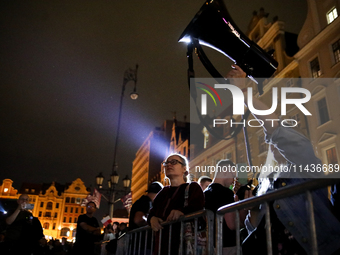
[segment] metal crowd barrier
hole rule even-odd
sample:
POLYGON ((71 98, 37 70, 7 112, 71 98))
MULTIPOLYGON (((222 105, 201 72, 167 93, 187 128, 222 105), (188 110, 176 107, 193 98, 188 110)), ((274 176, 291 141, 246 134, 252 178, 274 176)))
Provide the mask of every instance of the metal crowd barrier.
POLYGON ((339 179, 333 178, 332 177, 325 179, 317 179, 309 180, 305 182, 280 188, 257 197, 254 197, 230 204, 219 208, 216 214, 216 223, 217 227, 216 236, 217 234, 216 243, 216 255, 222 255, 223 241, 222 237, 223 219, 223 215, 226 213, 235 211, 236 215, 236 235, 237 255, 241 255, 240 230, 239 210, 250 208, 264 204, 265 206, 266 233, 267 247, 267 254, 272 255, 272 249, 271 230, 270 217, 269 202, 280 199, 293 196, 298 194, 305 193, 307 198, 307 210, 309 213, 309 225, 311 241, 311 245, 312 255, 318 255, 315 224, 313 206, 313 202, 311 192, 313 190, 324 188, 335 183, 339 183, 339 179))
MULTIPOLYGON (((166 222, 161 224, 163 227, 169 225, 169 238, 171 235, 173 223, 181 222, 180 231, 180 242, 178 254, 181 255, 183 252, 183 247, 185 239, 184 235, 185 231, 184 226, 186 222, 190 221, 194 221, 194 236, 197 237, 198 231, 198 220, 200 217, 204 217, 206 224, 205 233, 206 231, 206 254, 214 254, 213 236, 214 218, 214 213, 208 210, 203 210, 180 217, 177 221, 166 222)), ((158 247, 154 247, 154 240, 155 234, 149 226, 145 226, 128 232, 126 240, 127 255, 148 255, 153 254, 153 249, 156 249, 158 255, 164 255, 166 254, 161 254, 162 230, 159 231, 159 243, 158 247), (148 240, 151 235, 150 243, 148 240)), ((194 245, 194 255, 199 255, 197 249, 197 238, 195 238, 194 245)), ((168 243, 169 251, 168 249, 168 254, 171 254, 171 243, 172 241, 170 237, 168 243)))
MULTIPOLYGON (((250 208, 264 204, 266 208, 265 216, 266 224, 267 254, 272 255, 272 249, 270 217, 269 202, 303 193, 305 193, 308 201, 307 205, 309 214, 309 220, 312 255, 317 255, 317 243, 314 219, 313 203, 311 193, 312 190, 320 189, 339 182, 339 179, 333 178, 327 179, 314 179, 305 182, 284 187, 257 197, 253 197, 221 207, 216 214, 216 222, 214 222, 214 213, 208 210, 204 210, 183 216, 178 221, 166 222, 161 224, 163 227, 169 224, 169 235, 171 237, 172 225, 177 222, 181 222, 179 255, 182 255, 184 240, 184 224, 190 220, 194 220, 195 229, 194 236, 197 237, 197 226, 199 217, 205 216, 206 222, 206 233, 207 241, 206 254, 209 255, 213 254, 222 255, 223 243, 223 214, 236 211, 236 236, 237 254, 241 255, 240 225, 239 214, 238 210, 242 210, 246 208, 250 208), (216 223, 216 229, 215 233, 216 237, 214 245, 214 223, 216 223)), ((154 232, 148 225, 134 230, 127 233, 125 246, 127 251, 127 255, 146 255, 153 254, 154 238, 154 232), (142 234, 145 233, 144 248, 141 250, 142 234), (151 235, 151 241, 148 240, 151 235)), ((161 246, 162 230, 160 230, 160 235, 159 246, 155 248, 158 252, 157 254, 166 255, 161 253, 161 246)), ((194 255, 197 255, 197 238, 195 238, 194 251, 194 255)), ((168 247, 171 247, 171 238, 169 238, 168 247)), ((170 248, 167 254, 171 254, 170 248)))

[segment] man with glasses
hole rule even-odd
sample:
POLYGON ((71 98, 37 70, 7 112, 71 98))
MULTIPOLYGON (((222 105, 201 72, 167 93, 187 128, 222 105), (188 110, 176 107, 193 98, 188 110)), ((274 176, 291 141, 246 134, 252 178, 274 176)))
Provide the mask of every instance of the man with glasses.
POLYGON ((101 228, 99 227, 98 220, 94 216, 95 211, 96 213, 97 208, 95 203, 91 201, 87 203, 86 208, 86 214, 80 215, 77 222, 76 239, 73 252, 76 254, 95 254, 95 243, 100 241, 101 237, 101 228))

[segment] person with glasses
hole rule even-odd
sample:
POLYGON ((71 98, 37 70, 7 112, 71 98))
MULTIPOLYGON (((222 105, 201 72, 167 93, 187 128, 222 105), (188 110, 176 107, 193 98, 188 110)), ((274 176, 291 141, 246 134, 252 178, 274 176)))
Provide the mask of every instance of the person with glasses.
POLYGON ((95 243, 101 241, 101 228, 99 227, 98 220, 94 216, 95 211, 96 213, 97 207, 93 201, 89 201, 86 206, 86 214, 80 215, 77 222, 76 234, 76 238, 73 251, 73 254, 95 254, 95 243))
MULTIPOLYGON (((188 182, 187 178, 189 171, 189 167, 187 158, 180 154, 175 153, 169 155, 163 163, 162 163, 166 177, 170 180, 170 186, 165 186, 157 195, 153 203, 153 207, 150 211, 148 218, 148 222, 152 229, 152 230, 156 232, 155 239, 154 254, 158 254, 159 236, 159 230, 162 229, 161 246, 161 254, 168 254, 169 246, 168 248, 169 236, 169 226, 162 226, 162 222, 176 221, 182 216, 186 214, 201 210, 203 210, 204 204, 204 197, 203 192, 200 186, 197 182, 188 182), (188 190, 187 206, 185 206, 185 197, 187 186, 188 190)), ((172 228, 171 243, 171 254, 178 254, 180 241, 180 223, 175 223, 172 228)))

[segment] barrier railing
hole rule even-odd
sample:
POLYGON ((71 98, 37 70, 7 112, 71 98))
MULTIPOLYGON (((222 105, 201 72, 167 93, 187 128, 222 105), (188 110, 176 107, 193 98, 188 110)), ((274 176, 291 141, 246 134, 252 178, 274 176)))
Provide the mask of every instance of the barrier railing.
POLYGON ((267 193, 260 196, 247 199, 224 206, 219 209, 216 214, 217 235, 216 240, 216 255, 222 255, 222 231, 223 215, 226 213, 235 211, 236 215, 236 236, 237 254, 241 255, 240 230, 240 223, 238 210, 255 207, 261 204, 265 204, 266 237, 267 245, 267 254, 272 255, 272 249, 271 230, 270 217, 269 202, 279 199, 289 197, 303 193, 305 193, 307 198, 307 209, 309 216, 309 227, 311 240, 311 244, 312 255, 318 255, 317 246, 316 231, 315 226, 312 195, 311 196, 311 191, 329 186, 339 182, 339 179, 331 178, 331 174, 328 179, 316 179, 305 181, 305 182, 284 187, 267 193))
MULTIPOLYGON (((167 222, 160 224, 164 227, 169 225, 169 236, 171 236, 172 228, 173 223, 181 222, 180 233, 180 242, 178 254, 183 254, 183 247, 185 239, 185 233, 184 226, 186 222, 194 220, 194 234, 195 238, 193 254, 198 255, 197 247, 198 219, 205 216, 206 222, 206 255, 215 254, 222 255, 223 243, 223 216, 225 213, 236 212, 236 235, 237 255, 241 254, 240 226, 239 211, 246 208, 250 208, 264 204, 266 209, 265 214, 266 226, 267 254, 272 254, 269 202, 303 193, 305 193, 307 198, 307 208, 309 215, 309 227, 310 231, 312 255, 318 255, 316 238, 317 234, 315 228, 313 205, 311 191, 329 186, 339 182, 340 179, 330 178, 328 179, 315 179, 285 187, 272 191, 260 196, 247 199, 224 206, 219 209, 216 214, 216 222, 214 220, 214 213, 208 210, 204 210, 183 216, 176 221, 167 222), (216 223, 216 240, 214 245, 214 224, 216 223)), ((159 231, 160 238, 158 243, 158 247, 154 247, 154 242, 155 234, 149 226, 145 226, 134 230, 127 233, 125 246, 127 251, 127 255, 140 255, 153 254, 153 249, 156 249, 157 254, 161 254, 162 230, 159 231)), ((171 247, 171 239, 169 237, 168 246, 171 247)), ((168 254, 171 254, 171 248, 168 249, 168 254)))
MULTIPOLYGON (((196 212, 180 217, 177 221, 165 222, 161 224, 164 227, 169 225, 169 236, 171 238, 172 228, 173 224, 179 222, 181 223, 179 236, 180 235, 179 251, 178 252, 179 255, 183 254, 183 251, 186 238, 185 233, 185 223, 192 221, 194 222, 194 226, 193 230, 194 240, 193 255, 199 255, 198 250, 197 238, 198 234, 198 221, 202 216, 205 220, 206 245, 206 254, 213 254, 214 252, 213 238, 214 234, 213 232, 214 224, 214 213, 208 210, 202 210, 200 211, 196 212)), ((145 226, 128 232, 127 234, 126 245, 128 251, 127 255, 140 255, 153 254, 153 249, 156 249, 157 254, 161 254, 161 247, 163 232, 162 228, 159 232, 159 238, 158 247, 154 247, 154 243, 155 233, 149 226, 145 226)), ((172 241, 169 237, 168 243, 168 254, 171 254, 172 241)))

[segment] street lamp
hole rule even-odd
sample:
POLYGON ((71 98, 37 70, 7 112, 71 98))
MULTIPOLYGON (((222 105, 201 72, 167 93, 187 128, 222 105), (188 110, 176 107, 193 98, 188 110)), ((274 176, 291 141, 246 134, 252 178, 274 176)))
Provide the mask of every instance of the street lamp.
MULTIPOLYGON (((125 88, 129 81, 134 81, 134 87, 133 91, 130 95, 131 100, 135 100, 139 97, 136 91, 138 64, 134 70, 130 68, 125 71, 124 76, 121 95, 120 100, 118 120, 117 126, 117 130, 114 149, 112 169, 112 173, 108 182, 108 189, 105 190, 108 191, 109 198, 104 197, 108 201, 110 209, 109 212, 111 219, 113 216, 115 197, 116 192, 121 191, 114 188, 118 184, 119 178, 117 171, 118 166, 116 158, 118 146, 120 130, 122 110, 122 105, 124 96, 125 88)), ((100 191, 104 191, 103 186, 104 177, 101 172, 96 178, 96 183, 100 191)), ((131 181, 127 174, 123 181, 125 191, 126 193, 131 181)))

